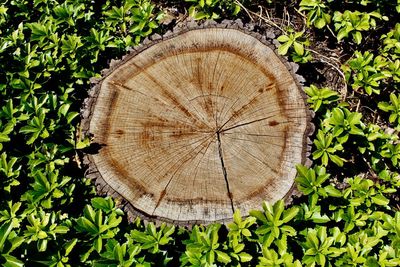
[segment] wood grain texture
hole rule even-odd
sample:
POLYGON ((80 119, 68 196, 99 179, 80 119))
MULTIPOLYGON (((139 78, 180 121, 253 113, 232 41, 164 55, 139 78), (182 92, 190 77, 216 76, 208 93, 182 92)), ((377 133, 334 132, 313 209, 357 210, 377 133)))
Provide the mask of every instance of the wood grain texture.
POLYGON ((235 209, 240 209, 243 215, 259 207, 264 199, 273 202, 284 197, 292 187, 296 172, 295 165, 306 161, 307 151, 307 136, 311 133, 310 114, 305 104, 304 94, 291 67, 276 54, 275 48, 264 39, 241 28, 215 26, 182 30, 177 34, 154 40, 112 66, 93 90, 83 111, 85 130, 94 136, 94 142, 103 145, 98 154, 86 155, 90 166, 88 175, 100 181, 101 186, 124 199, 129 210, 146 218, 182 224, 230 220, 235 209))

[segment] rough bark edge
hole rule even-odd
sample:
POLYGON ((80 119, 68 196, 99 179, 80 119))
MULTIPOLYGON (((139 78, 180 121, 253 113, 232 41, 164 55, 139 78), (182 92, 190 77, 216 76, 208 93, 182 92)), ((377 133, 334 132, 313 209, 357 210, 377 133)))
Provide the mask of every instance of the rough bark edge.
MULTIPOLYGON (((87 97, 84 101, 80 112, 82 132, 86 137, 90 135, 89 129, 90 123, 103 80, 117 68, 138 54, 161 41, 170 39, 184 33, 192 30, 208 28, 235 29, 247 34, 255 38, 265 45, 271 48, 293 77, 303 99, 306 107, 308 107, 307 100, 307 96, 303 88, 304 78, 296 73, 299 68, 298 64, 288 61, 288 58, 278 54, 277 50, 279 43, 275 38, 280 32, 272 27, 262 28, 264 34, 254 31, 256 25, 251 23, 245 24, 239 19, 235 20, 224 20, 220 23, 213 21, 207 21, 200 23, 193 20, 188 20, 178 24, 171 30, 162 35, 154 34, 143 40, 141 44, 128 50, 128 54, 124 55, 121 60, 116 60, 112 59, 108 68, 101 71, 102 78, 91 78, 92 86, 87 97)), ((93 157, 89 154, 83 154, 83 164, 87 169, 84 175, 94 181, 97 193, 101 195, 109 195, 116 199, 119 207, 123 209, 126 213, 129 221, 134 221, 138 216, 146 223, 153 222, 157 225, 164 223, 190 227, 196 224, 227 223, 231 222, 232 218, 213 221, 196 220, 190 221, 177 221, 162 217, 150 215, 141 210, 137 209, 105 181, 94 162, 93 157)), ((303 142, 302 159, 301 164, 311 167, 312 162, 309 158, 311 151, 312 143, 310 136, 314 133, 315 127, 311 120, 315 114, 311 109, 307 109, 307 114, 306 129, 303 135, 303 142)), ((292 186, 283 198, 286 204, 292 203, 292 197, 301 195, 294 182, 292 186)))

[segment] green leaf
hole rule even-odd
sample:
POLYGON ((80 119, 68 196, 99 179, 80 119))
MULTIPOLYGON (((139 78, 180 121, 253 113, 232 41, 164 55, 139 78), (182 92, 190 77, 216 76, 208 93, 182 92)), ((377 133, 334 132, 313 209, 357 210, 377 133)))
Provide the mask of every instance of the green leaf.
POLYGON ((12 223, 10 222, 6 223, 4 223, 0 228, 0 253, 3 249, 4 244, 8 237, 12 229, 12 223))
POLYGON ((240 262, 247 262, 251 261, 253 257, 249 254, 245 252, 242 252, 237 255, 240 257, 240 262))
POLYGON ((325 266, 326 259, 324 255, 320 253, 319 252, 316 256, 316 262, 322 266, 325 266))
POLYGON ((78 239, 79 238, 74 238, 74 239, 68 242, 64 245, 65 252, 65 256, 68 256, 77 243, 78 239))
POLYGON ((8 135, 1 133, 0 134, 0 142, 9 142, 10 141, 10 137, 9 139, 8 135))
POLYGON ((226 264, 230 262, 231 262, 231 260, 228 254, 224 252, 217 250, 215 251, 217 255, 217 260, 222 263, 226 264))
POLYGON ((315 24, 316 28, 321 29, 326 25, 326 22, 324 18, 319 18, 315 21, 314 26, 315 24))
POLYGON ((124 257, 121 246, 118 243, 114 248, 114 258, 117 259, 118 262, 121 263, 123 262, 123 255, 124 257))
POLYGON ((250 237, 252 235, 250 230, 248 229, 243 229, 242 232, 243 235, 247 237, 250 237))
POLYGON ((77 220, 77 224, 79 228, 77 229, 80 231, 86 231, 90 233, 91 234, 97 234, 99 231, 93 223, 86 218, 84 217, 82 217, 77 220))
POLYGON ((210 16, 206 13, 201 11, 200 12, 196 12, 193 17, 195 20, 199 20, 204 19, 209 17, 210 16))
POLYGON ((393 93, 390 94, 390 99, 392 103, 395 107, 399 107, 399 101, 395 94, 393 93))
POLYGON ((299 210, 299 208, 297 207, 293 207, 287 210, 283 213, 282 221, 285 223, 289 222, 291 220, 298 214, 299 210))
POLYGON ((3 255, 5 254, 1 255, 6 261, 3 264, 4 267, 20 267, 24 266, 24 263, 20 260, 13 256, 9 255, 3 255))
POLYGON ((389 104, 391 103, 385 102, 379 102, 378 105, 379 109, 384 110, 382 111, 388 112, 393 110, 393 106, 391 105, 389 104))
POLYGON ((348 36, 348 33, 346 29, 344 28, 340 30, 337 35, 337 38, 339 42, 344 38, 348 36))
POLYGON ((344 162, 344 160, 338 156, 337 155, 329 154, 329 157, 332 161, 333 162, 337 165, 341 167, 343 166, 344 162))
POLYGON ((43 239, 47 238, 48 234, 47 236, 47 233, 43 231, 39 231, 37 235, 37 236, 39 239, 43 239))
POLYGON ((114 208, 114 204, 112 200, 110 198, 96 197, 91 200, 91 204, 94 208, 103 210, 103 211, 108 213, 109 212, 114 208))
POLYGON ((331 185, 327 185, 329 186, 324 187, 324 189, 329 196, 336 197, 342 197, 342 195, 341 191, 337 189, 333 186, 331 185))
POLYGON ((98 236, 95 240, 93 244, 94 247, 97 252, 100 253, 102 249, 102 237, 100 236, 98 236))
POLYGON ((142 243, 152 242, 154 239, 150 236, 142 232, 137 230, 133 230, 131 233, 131 238, 137 242, 142 243))
POLYGON ((233 215, 233 219, 236 224, 238 225, 242 222, 241 213, 240 215, 240 210, 236 209, 233 215))
POLYGON ((303 177, 308 177, 308 168, 306 166, 299 164, 297 164, 296 167, 297 172, 303 177))
POLYGON ((289 49, 291 45, 291 43, 289 42, 285 42, 287 43, 281 44, 278 48, 278 54, 282 55, 286 55, 287 54, 289 49))
POLYGON ((301 56, 304 55, 304 46, 298 42, 296 40, 293 44, 294 49, 297 54, 301 56))
POLYGON ((387 206, 389 204, 389 200, 385 197, 383 195, 377 194, 379 195, 372 196, 371 199, 375 204, 383 206, 387 206))
POLYGON ((63 234, 67 233, 69 230, 70 229, 66 226, 61 225, 57 226, 54 230, 53 229, 54 233, 63 234))
POLYGON ((357 31, 354 33, 353 34, 353 38, 356 44, 361 44, 362 39, 362 35, 361 32, 357 31))
POLYGON ((251 210, 249 213, 250 215, 263 222, 264 223, 268 223, 268 221, 265 216, 264 213, 258 210, 251 210))
POLYGON ((68 125, 70 123, 71 123, 72 120, 80 114, 77 112, 69 112, 66 117, 68 125))
POLYGON ((280 219, 281 215, 283 212, 285 207, 284 206, 284 202, 283 200, 279 200, 274 204, 273 208, 273 212, 274 222, 278 222, 280 219))
POLYGON ((64 116, 66 115, 70 107, 70 104, 63 104, 59 109, 59 113, 64 116))
POLYGON ((287 42, 291 39, 286 35, 282 35, 278 37, 277 40, 282 43, 287 42))

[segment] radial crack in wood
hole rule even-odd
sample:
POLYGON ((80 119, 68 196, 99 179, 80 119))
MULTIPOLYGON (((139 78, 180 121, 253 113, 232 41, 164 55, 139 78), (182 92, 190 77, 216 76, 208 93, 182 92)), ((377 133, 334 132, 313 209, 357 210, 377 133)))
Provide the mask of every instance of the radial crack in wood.
POLYGON ((223 28, 216 27, 187 30, 148 44, 114 65, 94 88, 87 105, 83 111, 85 130, 94 135, 94 142, 103 145, 97 154, 87 155, 91 177, 95 177, 111 193, 116 193, 126 201, 129 210, 146 218, 183 224, 197 222, 205 223, 228 220, 232 217, 234 209, 241 209, 243 214, 259 207, 263 200, 275 201, 284 197, 291 190, 296 172, 295 165, 306 161, 307 137, 310 133, 310 114, 305 104, 304 94, 289 65, 275 53, 275 49, 259 36, 243 29, 223 28))
POLYGON ((234 212, 234 208, 232 196, 230 189, 229 182, 228 178, 227 173, 224 162, 222 149, 222 145, 220 137, 220 132, 217 132, 218 150, 221 162, 222 171, 224 176, 225 181, 228 195, 231 203, 232 211, 233 212, 234 212))

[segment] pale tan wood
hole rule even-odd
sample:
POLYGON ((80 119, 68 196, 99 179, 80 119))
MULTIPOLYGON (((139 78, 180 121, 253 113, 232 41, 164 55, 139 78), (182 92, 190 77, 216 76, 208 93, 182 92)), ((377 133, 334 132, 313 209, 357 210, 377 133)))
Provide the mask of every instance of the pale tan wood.
POLYGON ((263 200, 275 201, 284 197, 292 187, 296 171, 294 165, 305 162, 307 147, 307 136, 310 131, 310 115, 304 101, 304 94, 294 75, 269 45, 242 30, 213 27, 191 30, 149 45, 140 51, 128 57, 107 73, 96 89, 89 106, 88 130, 94 137, 94 142, 103 145, 98 154, 91 155, 89 160, 95 167, 96 176, 110 189, 122 196, 133 209, 149 218, 177 222, 209 222, 230 219, 234 209, 240 208, 243 214, 248 214, 249 210, 258 208, 263 200))

